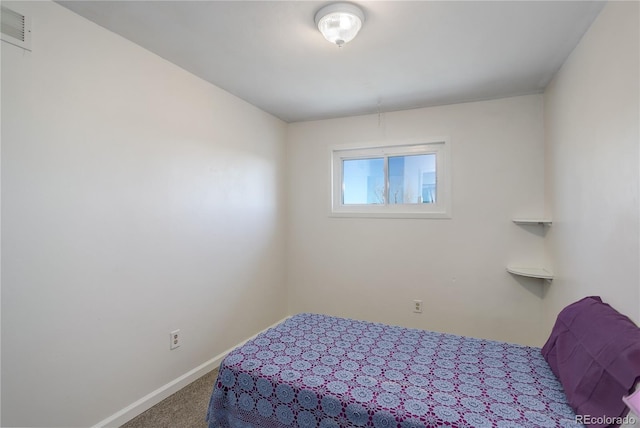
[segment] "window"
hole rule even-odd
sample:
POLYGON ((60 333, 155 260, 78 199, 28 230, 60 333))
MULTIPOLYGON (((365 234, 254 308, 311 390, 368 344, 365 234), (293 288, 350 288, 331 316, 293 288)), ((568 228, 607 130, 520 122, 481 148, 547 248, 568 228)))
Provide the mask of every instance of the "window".
POLYGON ((332 199, 331 214, 337 216, 450 218, 450 184, 448 143, 444 140, 430 142, 402 142, 381 146, 337 147, 332 149, 332 199))

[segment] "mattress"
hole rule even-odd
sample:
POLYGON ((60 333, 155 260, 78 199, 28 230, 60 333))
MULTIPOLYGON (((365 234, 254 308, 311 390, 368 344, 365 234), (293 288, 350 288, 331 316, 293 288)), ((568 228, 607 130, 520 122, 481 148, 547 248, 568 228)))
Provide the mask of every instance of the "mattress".
POLYGON ((577 427, 574 413, 568 404, 561 385, 542 356, 539 348, 314 314, 299 314, 264 332, 232 352, 222 361, 206 416, 210 428, 226 427, 269 428, 300 427, 310 428, 367 427, 385 428, 474 427, 482 428, 577 427))

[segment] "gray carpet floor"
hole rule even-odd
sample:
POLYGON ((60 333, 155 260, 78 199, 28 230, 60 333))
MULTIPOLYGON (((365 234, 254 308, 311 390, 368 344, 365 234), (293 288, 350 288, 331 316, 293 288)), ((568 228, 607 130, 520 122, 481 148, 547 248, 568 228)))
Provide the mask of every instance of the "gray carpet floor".
POLYGON ((207 428, 206 414, 210 396, 219 370, 215 369, 183 388, 125 424, 120 428, 207 428))

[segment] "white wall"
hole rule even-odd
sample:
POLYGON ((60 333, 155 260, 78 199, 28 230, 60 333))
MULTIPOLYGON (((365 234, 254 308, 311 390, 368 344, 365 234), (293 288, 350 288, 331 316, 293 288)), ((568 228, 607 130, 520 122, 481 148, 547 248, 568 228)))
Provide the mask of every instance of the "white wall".
POLYGON ((2 2, 33 17, 33 53, 2 43, 2 426, 91 426, 286 315, 284 281, 284 145, 286 124, 52 2, 2 2), (169 332, 180 327, 184 345, 169 352, 169 332))
POLYGON ((560 310, 569 303, 589 295, 599 295, 621 312, 640 323, 639 226, 640 215, 638 194, 639 180, 639 110, 640 78, 639 60, 640 46, 638 2, 609 2, 544 93, 547 187, 547 209, 555 221, 546 240, 549 254, 553 260, 556 277, 545 300, 546 324, 549 329, 560 310))
POLYGON ((542 95, 532 95, 498 100, 403 111, 383 114, 291 124, 288 130, 288 203, 287 278, 290 313, 309 311, 529 344, 541 345, 549 332, 541 330, 543 283, 538 279, 516 279, 504 270, 507 263, 544 263, 542 230, 517 226, 510 221, 513 216, 541 216, 544 210, 544 171, 542 95), (330 146, 355 142, 442 136, 450 137, 453 161, 452 174, 453 218, 448 220, 333 218, 328 216, 330 193, 330 146), (424 313, 412 314, 412 299, 424 300, 424 313))

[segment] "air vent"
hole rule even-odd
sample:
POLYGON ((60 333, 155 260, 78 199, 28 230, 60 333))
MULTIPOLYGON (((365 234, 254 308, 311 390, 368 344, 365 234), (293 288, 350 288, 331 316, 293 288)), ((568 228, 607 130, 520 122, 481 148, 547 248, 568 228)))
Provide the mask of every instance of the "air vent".
POLYGON ((23 15, 12 10, 2 6, 0 12, 1 24, 0 26, 1 40, 30 51, 31 49, 31 37, 30 20, 23 15))

